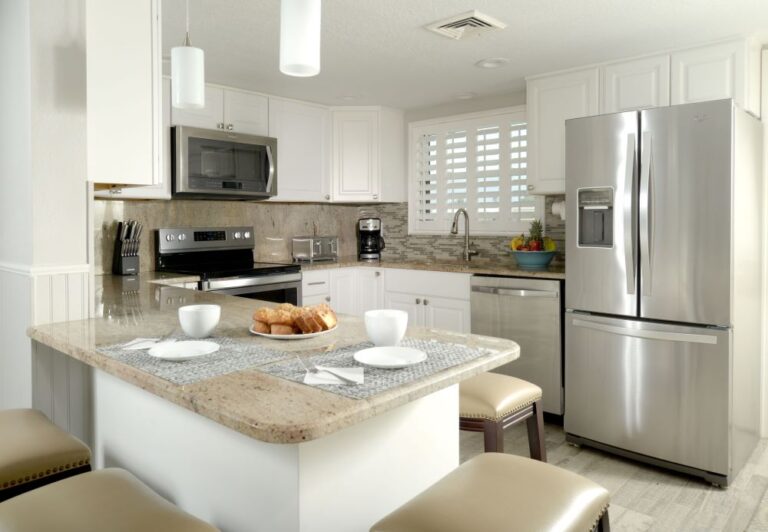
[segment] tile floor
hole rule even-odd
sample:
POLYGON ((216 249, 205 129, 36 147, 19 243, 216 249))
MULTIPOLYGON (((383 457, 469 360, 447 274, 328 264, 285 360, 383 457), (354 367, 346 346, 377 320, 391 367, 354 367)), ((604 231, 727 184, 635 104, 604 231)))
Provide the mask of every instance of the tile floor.
MULTIPOLYGON (((762 440, 746 466, 727 490, 713 487, 703 481, 619 458, 596 450, 575 447, 565 443, 563 428, 556 425, 546 424, 546 439, 549 462, 588 477, 611 491, 611 528, 613 532, 656 531, 735 531, 768 532, 768 440, 762 440)), ((524 423, 506 430, 505 439, 505 451, 528 456, 527 433, 524 423)), ((461 432, 461 460, 465 461, 483 450, 482 433, 461 432)))

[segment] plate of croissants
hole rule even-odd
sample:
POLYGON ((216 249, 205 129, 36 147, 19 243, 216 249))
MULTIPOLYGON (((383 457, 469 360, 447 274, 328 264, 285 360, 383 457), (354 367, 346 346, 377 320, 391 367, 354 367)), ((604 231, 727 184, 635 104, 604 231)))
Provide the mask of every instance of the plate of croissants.
POLYGON ((249 329, 252 334, 276 339, 289 340, 307 339, 329 333, 337 328, 337 315, 326 303, 313 306, 298 307, 288 303, 284 303, 273 307, 261 307, 254 312, 253 323, 249 329))

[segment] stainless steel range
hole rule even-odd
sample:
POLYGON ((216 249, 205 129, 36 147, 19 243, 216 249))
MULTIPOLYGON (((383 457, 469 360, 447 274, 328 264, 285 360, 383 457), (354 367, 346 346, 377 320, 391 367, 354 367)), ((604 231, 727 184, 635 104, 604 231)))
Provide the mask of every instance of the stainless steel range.
POLYGON ((272 302, 300 304, 301 299, 301 271, 299 265, 255 262, 253 257, 254 235, 253 227, 166 228, 157 230, 156 270, 200 276, 198 290, 220 293, 272 302))

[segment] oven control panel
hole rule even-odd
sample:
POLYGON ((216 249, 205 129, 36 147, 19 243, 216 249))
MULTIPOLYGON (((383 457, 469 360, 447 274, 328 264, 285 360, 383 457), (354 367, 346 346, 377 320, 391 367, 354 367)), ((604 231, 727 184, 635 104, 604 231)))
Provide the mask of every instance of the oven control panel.
POLYGON ((199 251, 215 249, 230 249, 253 248, 255 242, 253 227, 245 226, 222 228, 163 228, 157 230, 157 240, 158 250, 161 254, 188 251, 199 251))

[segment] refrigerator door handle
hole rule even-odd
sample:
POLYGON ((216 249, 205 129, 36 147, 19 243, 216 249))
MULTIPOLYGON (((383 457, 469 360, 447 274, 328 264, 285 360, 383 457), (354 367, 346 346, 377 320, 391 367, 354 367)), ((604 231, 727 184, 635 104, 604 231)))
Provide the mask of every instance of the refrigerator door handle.
POLYGON ((644 132, 642 136, 641 154, 642 153, 641 161, 639 205, 641 272, 642 280, 642 296, 651 296, 651 223, 650 204, 652 145, 652 139, 650 133, 644 132))
POLYGON ((627 153, 626 172, 624 177, 624 218, 623 222, 624 226, 624 248, 627 290, 627 294, 634 294, 636 285, 635 278, 635 232, 633 228, 635 201, 635 180, 637 164, 636 158, 636 137, 633 133, 627 136, 627 153))
POLYGON ((717 344, 718 340, 717 336, 705 334, 697 334, 650 330, 620 327, 606 324, 574 319, 572 323, 574 326, 609 333, 638 338, 690 343, 711 344, 717 344))

